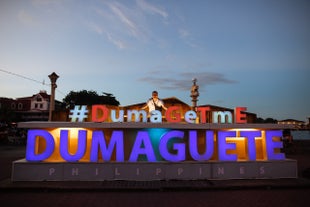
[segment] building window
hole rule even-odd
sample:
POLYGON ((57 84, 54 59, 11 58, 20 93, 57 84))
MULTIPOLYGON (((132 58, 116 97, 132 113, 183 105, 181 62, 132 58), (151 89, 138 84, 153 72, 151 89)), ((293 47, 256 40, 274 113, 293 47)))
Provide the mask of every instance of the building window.
POLYGON ((22 110, 23 108, 23 104, 22 103, 18 103, 18 110, 22 110))
POLYGON ((38 104, 36 102, 35 104, 35 108, 38 108, 38 104))
POLYGON ((16 107, 16 105, 14 101, 12 104, 11 102, 11 109, 13 109, 13 111, 16 107))

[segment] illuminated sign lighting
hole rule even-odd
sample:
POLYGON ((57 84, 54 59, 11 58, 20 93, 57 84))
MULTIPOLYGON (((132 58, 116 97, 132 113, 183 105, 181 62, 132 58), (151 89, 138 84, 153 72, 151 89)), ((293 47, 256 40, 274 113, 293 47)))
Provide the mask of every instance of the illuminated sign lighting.
MULTIPOLYGON (((26 161, 65 162, 137 162, 141 161, 152 162, 167 161, 165 162, 202 161, 230 161, 234 162, 241 161, 274 160, 285 160, 285 155, 279 151, 283 146, 281 140, 282 134, 281 130, 232 128, 228 126, 239 126, 246 123, 245 107, 236 107, 234 113, 234 117, 230 111, 212 111, 214 123, 229 123, 227 124, 215 124, 221 128, 206 129, 206 114, 210 111, 210 107, 197 107, 197 113, 194 111, 187 111, 181 115, 181 107, 177 106, 172 106, 167 109, 165 115, 166 123, 162 125, 162 113, 156 110, 151 112, 149 117, 145 110, 127 110, 126 115, 124 110, 110 110, 104 105, 93 105, 91 108, 91 127, 79 128, 72 127, 64 128, 32 129, 28 131, 28 136, 26 152, 26 161), (108 122, 122 124, 127 116, 127 122, 138 122, 135 128, 127 128, 134 123, 128 123, 114 127, 109 127, 102 129, 94 127, 94 124, 108 122), (143 122, 145 125, 148 120, 153 124, 160 126, 171 124, 182 126, 178 128, 165 128, 149 127, 143 128, 143 122), (182 115, 188 126, 180 124, 182 115), (201 126, 201 128, 195 128, 195 126, 201 126), (198 122, 199 119, 199 124, 191 125, 198 122), (236 124, 232 124, 233 119, 236 124)), ((70 117, 72 122, 81 122, 88 117, 89 112, 86 105, 78 105, 70 111, 69 119, 70 117)))
MULTIPOLYGON (((112 110, 108 109, 105 105, 92 105, 91 108, 91 122, 106 122, 110 116, 111 122, 124 122, 127 116, 127 122, 131 122, 132 119, 135 122, 148 122, 148 113, 144 110, 127 110, 126 115, 124 110, 112 110)), ((210 107, 197 107, 197 112, 190 110, 181 115, 181 107, 177 106, 171 106, 166 110, 165 114, 165 118, 167 122, 178 123, 182 121, 180 116, 184 115, 185 122, 190 123, 196 123, 196 120, 199 119, 200 123, 207 123, 206 113, 211 111, 210 107)), ((212 111, 213 123, 233 123, 233 117, 234 119, 234 123, 246 123, 246 114, 242 113, 248 109, 245 107, 236 107, 234 112, 235 116, 234 117, 230 111, 212 111)), ((69 118, 70 118, 72 122, 83 122, 88 116, 89 111, 86 105, 76 105, 70 112, 69 118)), ((155 110, 150 113, 149 121, 153 123, 160 123, 163 121, 162 112, 157 110, 155 110)))
POLYGON ((160 129, 126 129, 126 131, 118 129, 95 130, 75 128, 69 129, 63 129, 59 128, 54 130, 35 129, 29 130, 26 151, 26 161, 67 162, 133 162, 144 161, 151 162, 166 161, 171 162, 194 161, 208 161, 212 160, 221 161, 232 161, 234 162, 242 160, 250 161, 265 160, 281 160, 285 159, 285 155, 279 151, 283 146, 281 141, 282 131, 278 130, 254 130, 250 129, 242 130, 194 130, 160 129))
POLYGON ((226 111, 211 111, 210 107, 197 107, 197 111, 188 111, 184 112, 182 107, 176 106, 169 107, 163 115, 161 111, 153 111, 149 114, 143 110, 121 110, 117 108, 111 109, 104 105, 94 105, 90 107, 77 105, 70 112, 69 118, 72 122, 31 122, 19 123, 19 127, 28 129, 26 152, 26 159, 14 162, 12 180, 16 181, 35 180, 120 180, 197 179, 233 179, 244 178, 297 177, 296 162, 285 158, 285 154, 281 152, 283 145, 281 138, 283 125, 269 124, 247 124, 246 107, 236 107, 234 112, 226 111), (32 174, 40 166, 38 173, 32 174))

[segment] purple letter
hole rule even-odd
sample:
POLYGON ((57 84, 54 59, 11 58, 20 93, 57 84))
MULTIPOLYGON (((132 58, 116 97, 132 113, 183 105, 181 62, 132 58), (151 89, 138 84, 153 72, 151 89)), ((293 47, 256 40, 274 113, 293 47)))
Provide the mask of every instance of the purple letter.
POLYGON ((70 131, 66 130, 61 130, 60 133, 60 154, 63 159, 69 162, 75 162, 80 160, 84 155, 86 151, 86 145, 87 135, 87 131, 85 130, 79 130, 78 133, 78 145, 77 152, 74 154, 73 155, 69 153, 68 138, 69 140, 68 133, 70 131))
POLYGON ((46 159, 53 153, 55 146, 55 142, 53 137, 48 131, 44 130, 29 130, 28 133, 27 141, 26 154, 26 160, 29 161, 42 161, 46 159), (38 136, 41 138, 45 139, 46 143, 46 146, 45 151, 40 154, 36 154, 35 152, 36 146, 36 137, 38 136))
POLYGON ((98 156, 99 148, 100 148, 102 155, 103 160, 106 161, 110 161, 113 150, 116 145, 116 161, 120 162, 124 161, 124 156, 123 135, 123 131, 113 131, 112 136, 111 134, 110 142, 108 148, 104 135, 105 134, 101 131, 93 131, 90 158, 91 163, 92 162, 97 162, 98 160, 98 156))
POLYGON ((241 137, 245 137, 247 138, 248 148, 248 152, 249 160, 254 161, 256 160, 256 150, 255 137, 261 137, 261 131, 241 131, 240 134, 241 137))
POLYGON ((169 140, 174 138, 183 139, 184 135, 184 132, 175 130, 168 132, 161 137, 159 145, 159 150, 162 157, 167 160, 170 161, 176 162, 185 160, 185 147, 184 143, 174 143, 173 145, 173 149, 178 152, 176 154, 172 154, 168 151, 167 146, 169 140))
POLYGON ((226 137, 236 137, 236 132, 234 131, 219 131, 218 134, 218 146, 219 160, 222 161, 236 161, 237 159, 237 155, 235 154, 226 154, 226 151, 229 150, 235 150, 236 148, 236 143, 227 143, 226 141, 226 137))
POLYGON ((148 132, 144 131, 139 131, 136 138, 129 160, 131 162, 136 162, 138 158, 139 154, 144 154, 147 156, 147 160, 151 162, 155 162, 156 160, 156 159, 151 142, 149 137, 148 132), (144 144, 144 148, 140 147, 144 144))
POLYGON ((197 135, 197 131, 189 131, 189 150, 191 155, 194 160, 200 161, 204 161, 209 160, 212 156, 214 152, 214 135, 213 131, 206 131, 205 152, 204 154, 200 155, 197 148, 198 148, 197 135))
POLYGON ((274 149, 278 148, 282 148, 283 146, 283 145, 282 141, 273 141, 273 137, 281 137, 282 135, 282 131, 278 131, 280 130, 276 131, 266 131, 266 143, 267 159, 270 160, 283 160, 285 159, 285 155, 282 153, 276 153, 275 154, 274 149))

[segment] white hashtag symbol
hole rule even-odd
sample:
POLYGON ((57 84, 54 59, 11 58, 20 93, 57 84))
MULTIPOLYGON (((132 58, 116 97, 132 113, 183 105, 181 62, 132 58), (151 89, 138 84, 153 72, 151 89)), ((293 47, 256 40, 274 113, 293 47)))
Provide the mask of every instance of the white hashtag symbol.
POLYGON ((70 110, 70 113, 69 118, 71 118, 71 122, 77 122, 75 121, 82 122, 83 122, 84 119, 87 118, 88 110, 87 111, 87 106, 85 105, 76 105, 75 108, 70 110))

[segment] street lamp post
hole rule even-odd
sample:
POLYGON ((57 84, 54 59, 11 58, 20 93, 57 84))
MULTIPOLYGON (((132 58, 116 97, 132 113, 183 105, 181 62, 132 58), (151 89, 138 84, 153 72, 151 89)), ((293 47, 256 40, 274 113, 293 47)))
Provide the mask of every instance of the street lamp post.
POLYGON ((55 89, 57 88, 56 81, 59 77, 54 71, 53 73, 48 76, 50 78, 51 84, 51 94, 50 98, 49 113, 49 117, 48 121, 52 121, 52 113, 55 108, 55 89))

